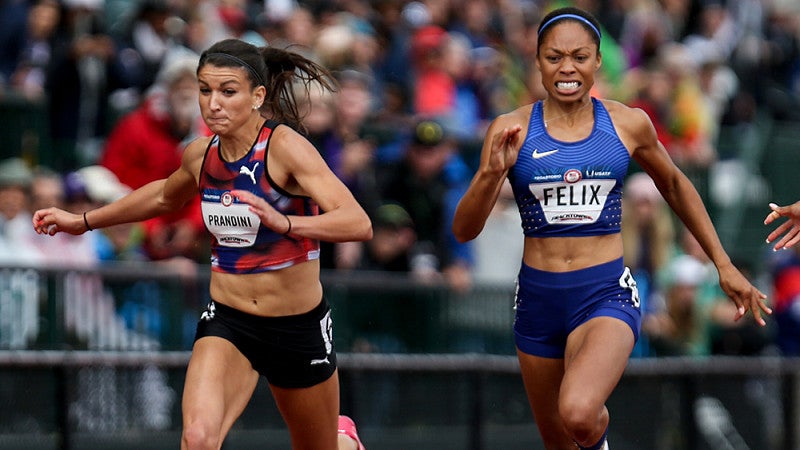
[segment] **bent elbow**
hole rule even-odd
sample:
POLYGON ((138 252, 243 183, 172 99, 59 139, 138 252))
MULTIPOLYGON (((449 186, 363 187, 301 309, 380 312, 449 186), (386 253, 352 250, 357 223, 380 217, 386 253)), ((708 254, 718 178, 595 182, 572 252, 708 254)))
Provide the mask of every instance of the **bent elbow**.
POLYGON ((467 242, 473 239, 477 236, 477 233, 470 231, 472 230, 467 230, 462 227, 457 226, 454 224, 452 228, 452 232, 455 238, 458 242, 462 244, 467 242))
POLYGON ((367 241, 372 239, 373 235, 373 229, 371 221, 368 217, 363 222, 361 228, 360 226, 360 231, 358 241, 367 241))
POLYGON ((463 244, 468 242, 475 238, 473 237, 464 236, 456 234, 455 237, 458 243, 463 244))

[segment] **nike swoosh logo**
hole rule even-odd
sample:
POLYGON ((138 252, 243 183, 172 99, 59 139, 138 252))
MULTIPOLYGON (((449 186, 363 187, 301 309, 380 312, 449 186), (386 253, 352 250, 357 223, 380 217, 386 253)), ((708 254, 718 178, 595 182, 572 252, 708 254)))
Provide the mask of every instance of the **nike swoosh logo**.
POLYGON ((557 152, 558 152, 558 149, 543 152, 539 152, 538 149, 535 149, 532 154, 533 159, 539 159, 548 156, 557 152))

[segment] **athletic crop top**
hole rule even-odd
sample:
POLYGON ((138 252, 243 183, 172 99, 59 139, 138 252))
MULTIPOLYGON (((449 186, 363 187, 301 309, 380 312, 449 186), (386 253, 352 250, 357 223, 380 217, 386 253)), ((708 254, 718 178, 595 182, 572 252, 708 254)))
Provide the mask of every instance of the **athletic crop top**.
POLYGON ((628 169, 630 155, 618 136, 606 109, 600 101, 592 98, 595 120, 592 132, 587 138, 576 142, 563 142, 550 137, 544 126, 541 100, 533 105, 527 134, 516 163, 510 171, 508 177, 511 182, 521 217, 525 237, 576 237, 618 233, 620 229, 622 200, 621 196, 623 181, 628 169))
POLYGON ((310 198, 290 195, 275 184, 269 176, 266 164, 271 133, 279 123, 267 120, 247 155, 238 161, 228 162, 223 160, 220 153, 219 136, 213 136, 205 155, 201 172, 199 185, 203 218, 206 226, 211 235, 211 269, 218 272, 241 274, 262 272, 284 268, 302 262, 319 258, 319 241, 303 238, 294 238, 280 234, 261 224, 259 217, 248 209, 249 205, 234 198, 229 191, 236 189, 247 190, 263 198, 279 212, 294 215, 318 215, 319 208, 310 198))

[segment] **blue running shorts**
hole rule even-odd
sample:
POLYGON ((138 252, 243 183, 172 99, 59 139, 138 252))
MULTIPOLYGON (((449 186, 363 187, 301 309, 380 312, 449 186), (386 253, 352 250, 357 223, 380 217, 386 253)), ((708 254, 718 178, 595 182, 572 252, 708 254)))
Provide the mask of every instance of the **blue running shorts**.
POLYGON ((634 334, 634 338, 638 340, 641 324, 640 304, 636 284, 629 270, 620 259, 571 272, 551 272, 539 270, 522 264, 518 278, 515 305, 516 314, 514 328, 516 346, 524 353, 549 358, 564 358, 567 336, 580 325, 595 317, 614 317, 628 324, 634 334))

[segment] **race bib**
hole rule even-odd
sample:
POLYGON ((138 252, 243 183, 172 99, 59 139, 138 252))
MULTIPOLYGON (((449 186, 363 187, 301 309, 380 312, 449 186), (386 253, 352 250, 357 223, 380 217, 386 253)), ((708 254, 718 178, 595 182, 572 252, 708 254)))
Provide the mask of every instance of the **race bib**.
POLYGON ((227 247, 249 247, 255 244, 257 234, 261 224, 260 219, 257 215, 249 210, 249 205, 245 203, 239 203, 230 193, 226 192, 221 195, 204 195, 201 205, 204 222, 208 230, 216 239, 219 245, 227 247))
POLYGON ((543 211, 545 219, 549 224, 583 224, 594 223, 599 217, 605 205, 608 195, 615 185, 616 181, 612 179, 580 179, 571 183, 563 181, 548 183, 530 183, 529 188, 538 201, 543 211))

